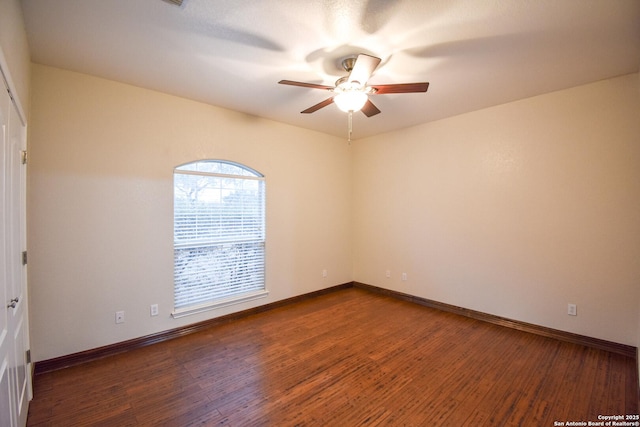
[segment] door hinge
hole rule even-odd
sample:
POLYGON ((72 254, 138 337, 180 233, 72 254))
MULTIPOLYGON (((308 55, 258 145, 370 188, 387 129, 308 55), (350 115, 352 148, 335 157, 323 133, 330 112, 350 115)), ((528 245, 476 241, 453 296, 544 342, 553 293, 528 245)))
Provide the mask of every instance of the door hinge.
POLYGON ((26 356, 25 354, 26 363, 29 364, 31 363, 31 352, 29 348, 27 351, 26 349, 26 356))
POLYGON ((27 164, 28 156, 27 152, 28 151, 24 150, 22 151, 21 152, 21 162, 24 166, 25 165, 27 164))
POLYGON ((27 251, 23 251, 22 254, 22 265, 27 265, 27 251))

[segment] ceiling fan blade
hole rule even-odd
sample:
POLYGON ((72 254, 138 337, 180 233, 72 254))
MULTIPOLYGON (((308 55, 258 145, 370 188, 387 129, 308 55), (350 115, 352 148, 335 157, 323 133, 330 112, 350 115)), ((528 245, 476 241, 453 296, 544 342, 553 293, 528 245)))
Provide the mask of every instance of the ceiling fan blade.
POLYGON ((317 104, 310 107, 305 110, 301 111, 301 113, 306 114, 312 113, 320 109, 333 103, 333 97, 331 97, 317 104))
POLYGON ((310 88, 328 90, 333 90, 334 88, 333 86, 329 86, 310 83, 301 82, 286 80, 282 80, 277 83, 282 84, 310 88))
POLYGON ((349 75, 348 82, 357 81, 364 86, 375 70, 381 61, 381 59, 379 58, 364 54, 359 54, 353 67, 349 75))
POLYGON ((367 117, 370 117, 380 113, 381 111, 369 100, 367 100, 367 101, 361 110, 367 117))
POLYGON ((399 84, 377 85, 371 85, 372 88, 376 89, 376 94, 383 94, 406 93, 426 92, 429 86, 429 82, 423 82, 421 83, 411 83, 399 84))

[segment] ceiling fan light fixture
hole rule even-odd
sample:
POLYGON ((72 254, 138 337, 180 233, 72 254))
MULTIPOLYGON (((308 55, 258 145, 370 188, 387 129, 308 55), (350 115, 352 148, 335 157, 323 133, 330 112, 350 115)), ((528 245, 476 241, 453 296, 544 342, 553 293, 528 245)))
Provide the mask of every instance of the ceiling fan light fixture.
POLYGON ((353 111, 353 112, 361 110, 365 104, 367 102, 368 98, 366 93, 361 91, 346 91, 337 94, 333 99, 339 109, 345 112, 353 111))

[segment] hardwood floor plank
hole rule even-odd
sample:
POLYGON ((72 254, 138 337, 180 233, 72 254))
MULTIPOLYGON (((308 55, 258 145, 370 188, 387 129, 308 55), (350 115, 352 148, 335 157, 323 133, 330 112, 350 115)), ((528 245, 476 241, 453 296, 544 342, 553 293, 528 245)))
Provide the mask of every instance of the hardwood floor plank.
POLYGON ((353 287, 204 329, 192 334, 70 368, 36 375, 28 426, 108 425, 131 426, 159 425, 178 426, 205 425, 236 426, 424 426, 476 425, 481 426, 553 425, 553 421, 596 420, 598 414, 636 414, 638 408, 635 358, 511 329, 358 289, 353 287))

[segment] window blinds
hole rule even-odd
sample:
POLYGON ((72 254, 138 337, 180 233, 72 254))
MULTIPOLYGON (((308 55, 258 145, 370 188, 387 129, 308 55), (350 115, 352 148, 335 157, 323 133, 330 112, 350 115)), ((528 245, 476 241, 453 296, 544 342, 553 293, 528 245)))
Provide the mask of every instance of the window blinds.
POLYGON ((178 310, 264 289, 265 228, 264 219, 264 180, 259 174, 235 164, 207 161, 194 163, 176 169, 174 175, 174 307, 178 310))

